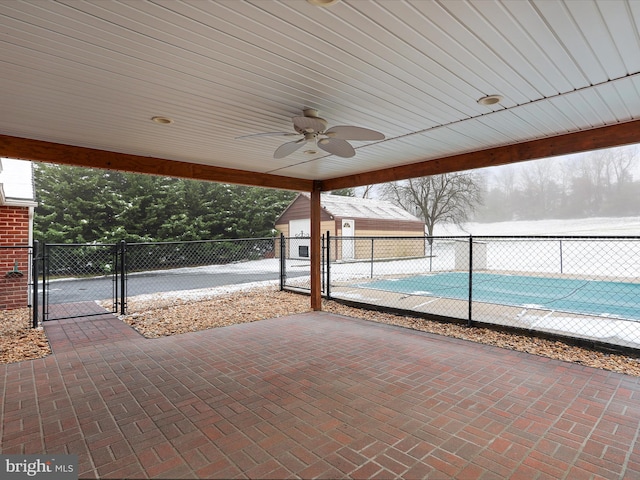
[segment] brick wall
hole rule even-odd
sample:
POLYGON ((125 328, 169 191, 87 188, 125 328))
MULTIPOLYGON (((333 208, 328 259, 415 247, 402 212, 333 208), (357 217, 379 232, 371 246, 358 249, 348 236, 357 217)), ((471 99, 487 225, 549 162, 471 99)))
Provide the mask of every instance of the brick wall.
POLYGON ((29 209, 25 207, 0 206, 0 310, 27 307, 28 301, 29 248, 25 248, 29 242, 29 209), (17 262, 17 269, 22 275, 13 273, 17 262))

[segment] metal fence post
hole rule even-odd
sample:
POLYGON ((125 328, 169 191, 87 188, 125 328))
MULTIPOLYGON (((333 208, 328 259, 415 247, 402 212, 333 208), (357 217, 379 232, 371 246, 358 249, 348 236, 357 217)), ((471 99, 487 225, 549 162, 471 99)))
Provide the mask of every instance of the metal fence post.
POLYGON ((563 271, 563 247, 562 240, 559 240, 560 254, 560 272, 562 275, 563 271))
POLYGON ((286 270, 285 251, 286 253, 285 237, 282 232, 280 235, 280 291, 284 290, 286 278, 286 270))
POLYGON ((320 261, 321 273, 320 275, 321 279, 321 295, 325 290, 325 255, 325 236, 323 233, 321 236, 321 257, 320 261))
POLYGON ((47 277, 49 273, 49 260, 48 262, 50 247, 48 244, 44 243, 43 245, 41 258, 42 262, 42 305, 42 317, 43 323, 48 317, 49 313, 48 309, 47 290, 47 277))
POLYGON ((370 278, 373 278, 374 260, 374 239, 372 236, 371 241, 371 261, 370 278))
POLYGON ((330 289, 331 282, 330 281, 330 271, 331 257, 330 252, 331 254, 330 245, 330 231, 327 231, 326 234, 326 298, 329 299, 331 298, 330 289))
POLYGON ((467 326, 472 326, 472 308, 473 298, 472 294, 473 280, 473 239, 471 234, 469 237, 469 289, 468 294, 469 298, 468 309, 468 317, 467 326))
POLYGON ((120 314, 125 316, 126 312, 127 303, 126 280, 127 271, 126 264, 126 241, 122 240, 120 243, 120 309, 120 314))
POLYGON ((428 241, 429 243, 429 272, 432 272, 432 270, 433 264, 432 266, 433 260, 433 237, 431 236, 428 241))
POLYGON ((39 241, 35 240, 33 243, 32 252, 32 320, 32 328, 37 328, 38 324, 39 311, 38 304, 38 293, 39 271, 39 264, 38 260, 39 248, 39 241))

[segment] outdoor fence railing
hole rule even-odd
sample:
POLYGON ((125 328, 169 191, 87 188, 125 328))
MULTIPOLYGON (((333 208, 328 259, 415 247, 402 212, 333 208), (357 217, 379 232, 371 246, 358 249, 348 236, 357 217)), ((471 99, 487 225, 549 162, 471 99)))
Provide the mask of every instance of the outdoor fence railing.
POLYGON ((113 313, 124 312, 123 283, 124 279, 122 250, 119 244, 40 244, 37 240, 34 244, 37 252, 36 261, 33 268, 35 277, 38 281, 34 282, 34 288, 37 293, 35 306, 41 309, 41 320, 47 320, 104 314, 100 309, 92 308, 88 311, 86 305, 81 302, 100 300, 110 300, 109 310, 113 313))
MULTIPOLYGON (((310 237, 306 236, 288 237, 282 235, 277 239, 278 247, 277 253, 280 260, 280 288, 306 293, 311 291, 311 282, 310 237)), ((321 293, 328 297, 330 287, 329 283, 331 263, 328 259, 335 258, 333 243, 329 241, 329 234, 321 236, 321 286, 321 293)))
POLYGON ((327 281, 328 297, 396 311, 402 311, 440 319, 452 319, 469 324, 490 324, 633 348, 640 349, 640 237, 469 237, 331 237, 328 241, 330 256, 323 270, 331 273, 327 281), (342 252, 350 252, 350 258, 341 257, 342 252), (352 244, 345 249, 344 242, 352 244))
POLYGON ((126 270, 126 296, 129 297, 160 292, 198 290, 232 285, 271 281, 276 285, 280 274, 279 259, 276 259, 277 239, 271 238, 151 243, 127 243, 125 260, 126 270))
MULTIPOLYGON (((640 237, 501 237, 497 236, 397 237, 334 237, 327 232, 321 240, 321 290, 325 297, 366 306, 468 324, 491 324, 640 350, 640 237)), ((98 245, 34 245, 34 252, 27 246, 0 247, 0 264, 5 302, 13 295, 7 288, 16 288, 31 303, 34 311, 34 326, 47 315, 51 306, 88 295, 91 300, 112 300, 114 313, 134 313, 128 306, 128 298, 148 294, 196 295, 196 291, 239 284, 272 285, 285 289, 306 292, 310 291, 310 239, 306 237, 286 237, 272 238, 154 243, 125 243, 98 245)))
MULTIPOLYGON (((279 239, 268 238, 180 242, 95 244, 42 244, 34 242, 36 253, 32 266, 23 270, 34 272, 32 314, 34 327, 46 320, 104 314, 103 310, 95 307, 95 302, 118 314, 135 313, 135 309, 128 308, 128 298, 135 296, 157 294, 172 298, 187 291, 193 296, 199 290, 232 285, 268 282, 277 285, 280 274, 279 260, 275 253, 279 239)), ((13 253, 7 257, 15 258, 13 253)))

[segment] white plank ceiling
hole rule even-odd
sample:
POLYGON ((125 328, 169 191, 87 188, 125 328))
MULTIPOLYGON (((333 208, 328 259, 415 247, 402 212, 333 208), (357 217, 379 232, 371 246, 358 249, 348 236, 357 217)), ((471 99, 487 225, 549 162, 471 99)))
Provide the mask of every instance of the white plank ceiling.
POLYGON ((316 7, 304 0, 231 0, 23 1, 1 0, 0 11, 0 134, 152 157, 314 180, 328 179, 640 119, 640 1, 634 0, 493 0, 471 1, 387 0, 341 0, 329 7, 316 7), (324 153, 309 155, 300 150, 282 160, 272 158, 276 147, 297 137, 235 137, 262 132, 293 132, 292 119, 308 107, 317 109, 330 125, 356 125, 380 131, 387 137, 381 141, 353 142, 357 156, 347 159, 324 153), (479 105, 476 100, 490 94, 501 94, 503 102, 490 106, 479 105), (174 123, 162 126, 151 121, 152 116, 168 116, 174 123))

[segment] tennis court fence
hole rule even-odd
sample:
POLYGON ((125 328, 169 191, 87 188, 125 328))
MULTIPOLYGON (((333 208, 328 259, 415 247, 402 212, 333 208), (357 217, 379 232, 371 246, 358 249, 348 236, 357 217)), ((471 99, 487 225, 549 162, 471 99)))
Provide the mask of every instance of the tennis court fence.
MULTIPOLYGON (((405 237, 333 237, 327 232, 322 241, 322 290, 325 297, 362 307, 386 310, 471 325, 491 325, 577 339, 585 343, 640 349, 640 237, 497 236, 405 237)), ((307 246, 309 238, 283 238, 280 243, 282 288, 294 290, 310 290, 310 275, 299 276, 300 271, 309 267, 307 246), (290 277, 287 272, 296 272, 298 277, 290 277)))

